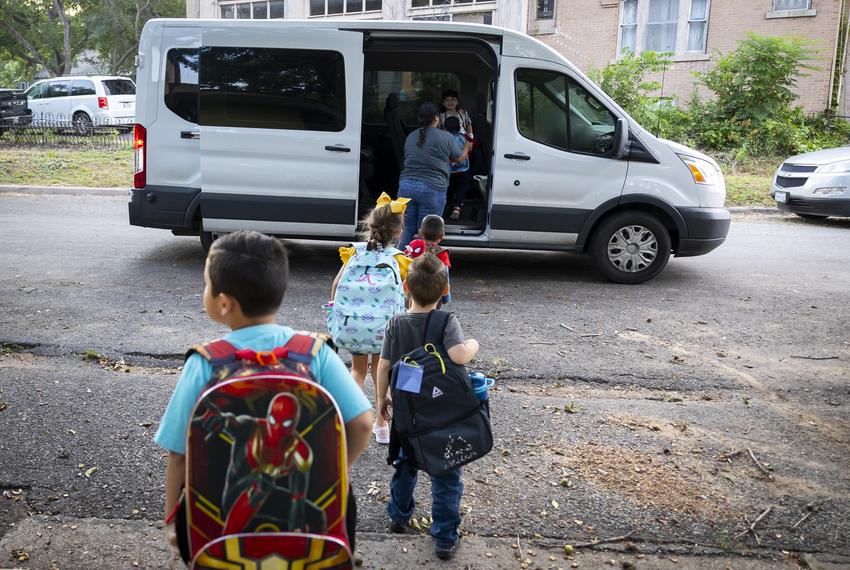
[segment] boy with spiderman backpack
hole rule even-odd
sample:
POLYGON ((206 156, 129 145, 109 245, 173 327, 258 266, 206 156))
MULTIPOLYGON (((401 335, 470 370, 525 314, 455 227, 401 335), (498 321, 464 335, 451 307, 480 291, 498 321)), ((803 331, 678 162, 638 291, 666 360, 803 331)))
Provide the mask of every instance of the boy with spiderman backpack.
POLYGON ((434 309, 447 290, 447 276, 442 262, 431 253, 426 253, 412 261, 404 289, 410 298, 408 313, 394 316, 387 325, 378 370, 378 410, 392 425, 388 462, 395 467, 388 506, 391 532, 404 533, 415 508, 414 492, 418 470, 424 470, 431 476, 432 494, 432 519, 431 532, 439 559, 448 560, 454 556, 459 541, 460 503, 463 491, 460 467, 486 454, 493 447, 488 412, 476 396, 464 366, 478 353, 479 345, 475 339, 465 340, 459 322, 454 315, 434 309))
MULTIPOLYGON (((204 271, 204 307, 210 319, 232 329, 223 339, 199 346, 189 351, 183 370, 154 439, 157 444, 169 452, 166 469, 165 494, 166 531, 171 544, 187 563, 189 556, 185 525, 174 524, 181 514, 181 496, 185 483, 187 434, 196 402, 205 390, 244 372, 247 365, 262 369, 273 362, 281 373, 312 380, 329 392, 339 407, 345 427, 348 466, 352 465, 367 447, 372 416, 369 403, 339 358, 321 335, 296 333, 292 329, 275 324, 277 312, 285 293, 288 277, 288 262, 285 250, 278 240, 253 231, 240 231, 218 238, 210 249, 204 271)), ((259 420, 264 429, 256 431, 263 444, 278 437, 294 437, 287 428, 295 412, 287 398, 278 398, 269 407, 268 416, 259 420), (284 430, 271 428, 282 425, 284 430)), ((354 546, 354 508, 349 494, 348 527, 349 543, 354 546)), ((252 516, 253 505, 234 495, 242 518, 252 516)), ((214 419, 202 418, 211 430, 221 431, 227 418, 214 419)), ((229 517, 225 524, 237 529, 244 527, 244 523, 229 517)))

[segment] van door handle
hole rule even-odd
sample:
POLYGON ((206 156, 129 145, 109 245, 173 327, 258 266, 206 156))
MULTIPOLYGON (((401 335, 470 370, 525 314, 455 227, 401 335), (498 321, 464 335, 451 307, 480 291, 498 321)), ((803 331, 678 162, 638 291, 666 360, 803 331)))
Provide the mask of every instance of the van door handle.
POLYGON ((331 145, 327 146, 324 146, 325 150, 337 152, 350 152, 351 149, 342 145, 337 145, 329 146, 331 145))
POLYGON ((180 135, 181 139, 199 139, 200 137, 200 131, 181 131, 180 135))
POLYGON ((525 161, 532 160, 530 156, 523 153, 509 153, 504 155, 505 158, 511 159, 522 160, 527 160, 525 161))

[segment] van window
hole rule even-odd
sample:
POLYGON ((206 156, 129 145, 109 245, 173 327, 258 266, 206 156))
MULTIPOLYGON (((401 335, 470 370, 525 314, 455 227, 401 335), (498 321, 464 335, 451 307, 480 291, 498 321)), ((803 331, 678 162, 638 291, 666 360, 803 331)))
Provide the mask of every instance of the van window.
POLYGON ((69 85, 70 87, 69 81, 51 81, 48 86, 46 97, 48 98, 52 98, 68 96, 70 92, 69 85))
MULTIPOLYGON (((399 95, 399 115, 405 125, 416 125, 418 121, 418 108, 424 101, 440 102, 443 91, 450 89, 460 91, 460 78, 453 73, 401 71, 385 71, 366 71, 364 78, 364 121, 373 124, 384 124, 383 114, 387 96, 392 92, 399 95)), ((473 102, 461 100, 461 105, 469 107, 473 102)))
POLYGON ((93 82, 89 80, 71 80, 71 96, 96 95, 95 87, 93 82))
POLYGON ((44 98, 46 94, 46 89, 47 83, 38 83, 29 88, 25 93, 29 98, 38 99, 44 98))
POLYGON ((201 51, 200 84, 200 124, 210 126, 241 127, 338 132, 344 130, 346 121, 344 60, 342 54, 334 51, 241 47, 203 47, 201 51))
POLYGON ((164 101, 167 108, 184 120, 194 123, 198 123, 198 92, 199 48, 175 48, 167 51, 165 75, 164 101))
POLYGON ((588 91, 571 78, 563 74, 549 70, 519 69, 516 74, 517 122, 520 133, 527 138, 566 151, 605 156, 613 150, 613 136, 617 118, 588 91))
POLYGON ((132 81, 125 79, 112 79, 108 80, 101 80, 105 91, 105 95, 135 95, 135 86, 132 81))

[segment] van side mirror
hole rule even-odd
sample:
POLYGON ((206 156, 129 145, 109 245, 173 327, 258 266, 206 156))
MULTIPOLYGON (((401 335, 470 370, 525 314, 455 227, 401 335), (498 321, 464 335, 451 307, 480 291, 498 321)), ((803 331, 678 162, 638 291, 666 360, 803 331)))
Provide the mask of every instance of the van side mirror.
POLYGON ((629 128, 627 120, 623 118, 619 118, 615 126, 613 146, 613 157, 620 160, 628 155, 627 145, 629 138, 629 128))

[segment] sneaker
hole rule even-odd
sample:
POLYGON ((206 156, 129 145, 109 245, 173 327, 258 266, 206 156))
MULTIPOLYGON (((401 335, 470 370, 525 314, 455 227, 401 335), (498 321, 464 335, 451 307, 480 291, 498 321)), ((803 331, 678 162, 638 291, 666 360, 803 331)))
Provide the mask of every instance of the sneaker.
POLYGON ((399 521, 391 520, 388 531, 391 533, 398 534, 407 534, 408 525, 407 521, 399 521))
POLYGON ((375 436, 377 443, 384 445, 388 444, 390 440, 390 432, 388 424, 380 427, 375 422, 373 425, 372 432, 375 436))
POLYGON ((459 207, 454 207, 451 212, 449 216, 450 220, 458 220, 460 217, 461 212, 461 208, 459 207))
POLYGON ((436 544, 436 555, 439 559, 444 560, 451 560, 455 555, 459 546, 460 540, 450 545, 446 545, 436 544))

